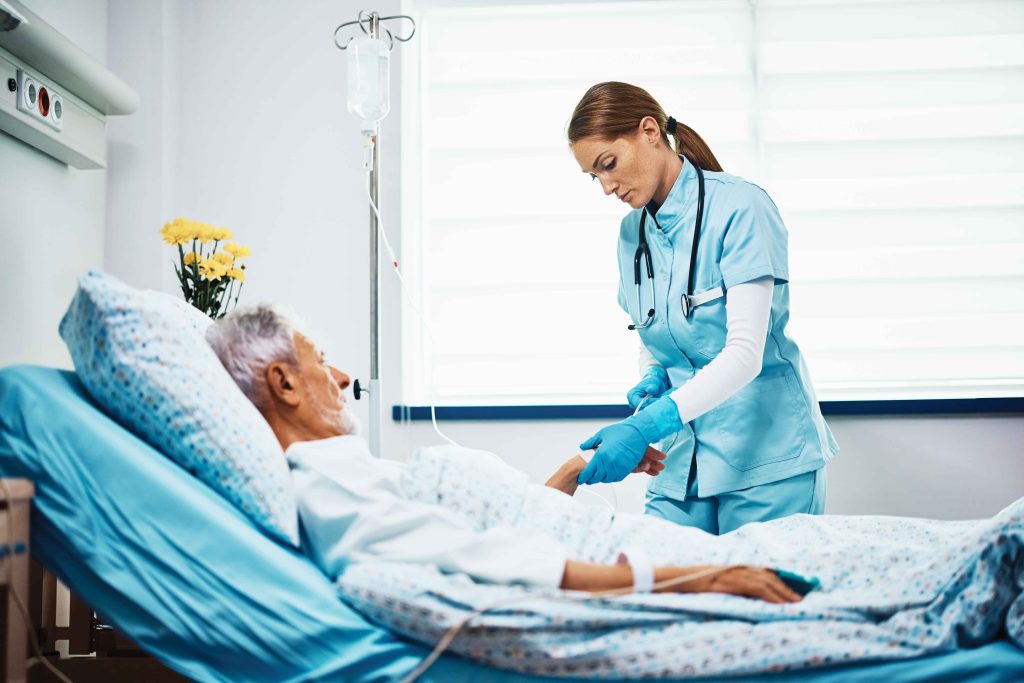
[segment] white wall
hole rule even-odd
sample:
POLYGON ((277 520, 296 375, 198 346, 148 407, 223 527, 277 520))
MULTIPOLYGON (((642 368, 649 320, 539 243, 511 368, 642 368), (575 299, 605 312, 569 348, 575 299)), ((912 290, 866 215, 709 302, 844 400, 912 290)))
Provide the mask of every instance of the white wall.
POLYGON ((178 187, 175 176, 180 160, 177 143, 179 111, 182 106, 178 76, 180 57, 180 3, 175 0, 110 0, 107 27, 110 38, 108 48, 108 67, 138 92, 141 105, 131 116, 108 118, 108 144, 107 229, 105 233, 104 268, 138 287, 167 290, 176 282, 166 246, 156 232, 175 212, 178 187))
MULTIPOLYGON (((56 327, 74 292, 77 278, 88 269, 101 268, 103 263, 106 172, 99 170, 75 170, 0 130, 0 239, 3 243, 3 265, 0 269, 0 366, 16 363, 34 363, 70 367, 70 360, 56 327)), ((106 62, 106 0, 84 0, 72 3, 55 0, 25 0, 30 9, 67 36, 102 64, 106 62)), ((4 85, 3 96, 11 96, 4 85)))
MULTIPOLYGON (((135 117, 111 124, 111 182, 107 261, 110 271, 136 285, 173 290, 172 250, 161 243, 156 232, 162 223, 178 214, 232 228, 238 241, 253 248, 241 302, 273 299, 288 303, 308 321, 333 358, 357 375, 367 373, 368 351, 364 332, 368 318, 367 213, 357 123, 345 112, 345 56, 331 41, 336 25, 353 18, 364 5, 354 2, 263 3, 256 12, 246 0, 164 0, 154 3, 110 0, 110 54, 117 71, 140 92, 143 103, 135 117)), ((383 126, 383 168, 397 170, 398 88, 394 87, 395 109, 383 126)), ((382 183, 384 217, 393 233, 397 228, 398 189, 392 172, 382 183)), ((399 8, 397 0, 375 7, 384 14, 399 8)), ((397 346, 388 345, 389 367, 398 362, 397 346)), ((393 301, 394 293, 389 282, 386 294, 393 301)))
MULTIPOLYGON (((106 264, 111 271, 138 286, 174 288, 169 249, 160 244, 157 230, 162 222, 178 214, 228 226, 253 249, 243 301, 272 299, 288 303, 307 319, 332 360, 355 377, 368 377, 368 222, 357 123, 345 110, 345 60, 330 40, 334 27, 367 6, 350 0, 252 4, 244 0, 163 0, 146 3, 110 0, 109 51, 112 68, 138 90, 144 102, 136 116, 110 122, 111 155, 106 264)), ((843 450, 830 469, 828 511, 848 513, 880 513, 959 518, 989 515, 1024 493, 1024 416, 1001 417, 845 418, 830 421, 843 450)), ((490 448, 540 482, 576 449, 576 444, 601 425, 595 421, 442 423, 442 428, 467 446, 490 448)), ((392 114, 384 121, 382 199, 385 225, 396 243, 399 231, 398 162, 400 62, 392 63, 392 114)), ((398 401, 398 292, 390 272, 383 270, 384 409, 398 401)), ((417 445, 440 441, 426 422, 405 426, 385 422, 384 449, 403 458, 417 445)), ((643 480, 638 477, 616 488, 621 509, 640 509, 643 480)), ((383 14, 398 13, 398 0, 373 6, 383 14)), ((356 403, 357 412, 366 420, 365 403, 356 403)))

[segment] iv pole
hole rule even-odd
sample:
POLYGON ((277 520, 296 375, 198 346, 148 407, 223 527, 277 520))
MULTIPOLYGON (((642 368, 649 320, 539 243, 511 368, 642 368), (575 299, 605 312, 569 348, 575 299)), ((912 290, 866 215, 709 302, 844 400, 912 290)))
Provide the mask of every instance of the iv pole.
MULTIPOLYGON (((364 168, 368 165, 370 206, 369 237, 370 273, 370 378, 368 387, 363 387, 357 378, 353 384, 353 396, 358 401, 364 393, 369 395, 369 447, 372 454, 380 457, 380 448, 382 409, 379 333, 380 326, 379 303, 380 274, 379 263, 379 228, 380 126, 380 118, 373 123, 372 128, 368 131, 364 120, 364 152, 369 152, 369 158, 364 158, 364 168)), ((406 42, 412 38, 416 31, 415 21, 408 15, 381 17, 378 13, 361 10, 356 20, 343 23, 334 30, 334 42, 339 49, 347 50, 352 41, 352 37, 343 47, 338 41, 338 33, 342 28, 358 25, 364 34, 375 40, 381 39, 381 21, 408 20, 412 27, 408 36, 395 35, 386 28, 382 29, 388 38, 388 53, 393 49, 395 40, 406 42)), ((385 69, 390 67, 386 62, 385 69)))

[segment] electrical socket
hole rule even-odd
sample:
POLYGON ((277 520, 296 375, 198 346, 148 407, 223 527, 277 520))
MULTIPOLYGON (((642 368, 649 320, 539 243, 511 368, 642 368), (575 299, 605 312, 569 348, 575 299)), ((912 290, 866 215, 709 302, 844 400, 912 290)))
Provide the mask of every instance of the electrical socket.
POLYGON ((17 73, 17 90, 16 95, 17 109, 59 131, 63 129, 64 113, 64 104, 63 97, 48 84, 18 68, 17 73))

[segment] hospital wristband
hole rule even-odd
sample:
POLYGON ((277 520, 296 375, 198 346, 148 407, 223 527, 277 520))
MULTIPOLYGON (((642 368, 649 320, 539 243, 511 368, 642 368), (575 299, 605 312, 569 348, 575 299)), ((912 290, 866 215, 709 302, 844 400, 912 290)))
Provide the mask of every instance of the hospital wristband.
POLYGON ((646 551, 638 546, 632 546, 619 553, 617 564, 630 566, 633 578, 633 590, 637 593, 652 593, 654 582, 654 568, 649 556, 646 551))

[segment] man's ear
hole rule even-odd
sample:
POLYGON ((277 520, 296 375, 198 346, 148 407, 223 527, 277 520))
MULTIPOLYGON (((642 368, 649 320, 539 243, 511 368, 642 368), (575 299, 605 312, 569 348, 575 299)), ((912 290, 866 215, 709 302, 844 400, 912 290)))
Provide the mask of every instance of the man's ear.
POLYGON ((266 371, 266 379, 270 397, 273 402, 295 408, 300 402, 297 384, 297 375, 289 364, 281 362, 276 362, 268 365, 266 371))

